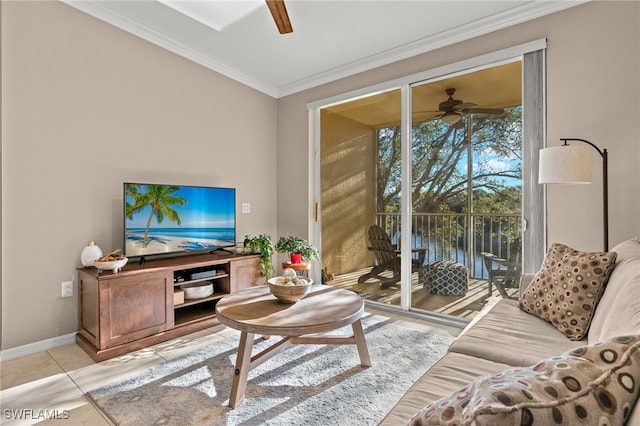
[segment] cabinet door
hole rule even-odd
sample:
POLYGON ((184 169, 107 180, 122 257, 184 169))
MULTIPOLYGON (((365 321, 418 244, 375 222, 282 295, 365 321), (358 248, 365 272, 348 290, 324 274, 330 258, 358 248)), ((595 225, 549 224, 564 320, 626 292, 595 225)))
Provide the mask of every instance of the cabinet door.
POLYGON ((173 280, 165 271, 160 271, 119 277, 115 276, 100 281, 100 300, 101 326, 100 345, 102 349, 122 344, 161 332, 172 328, 174 323, 173 310, 173 280))
POLYGON ((231 261, 229 269, 231 292, 233 292, 247 288, 258 284, 259 279, 263 277, 259 274, 258 257, 251 257, 249 258, 243 258, 231 261))
POLYGON ((99 288, 98 279, 92 274, 80 270, 78 274, 79 282, 79 318, 80 328, 79 333, 96 348, 99 348, 100 324, 99 297, 99 288))

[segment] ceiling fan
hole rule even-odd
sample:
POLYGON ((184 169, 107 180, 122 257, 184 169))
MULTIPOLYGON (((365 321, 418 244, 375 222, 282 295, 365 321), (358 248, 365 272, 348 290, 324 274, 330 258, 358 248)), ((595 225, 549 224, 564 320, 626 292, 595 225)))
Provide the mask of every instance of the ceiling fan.
POLYGON ((270 11, 272 15, 280 34, 285 34, 293 32, 292 26, 285 5, 284 0, 265 0, 270 11))
POLYGON ((464 103, 460 100, 452 98, 456 90, 455 88, 449 88, 444 91, 448 96, 447 100, 440 103, 437 111, 443 113, 436 117, 448 125, 454 125, 457 127, 462 127, 463 123, 461 121, 462 116, 461 113, 471 113, 494 114, 498 115, 504 113, 504 108, 476 108, 477 104, 468 102, 464 103))

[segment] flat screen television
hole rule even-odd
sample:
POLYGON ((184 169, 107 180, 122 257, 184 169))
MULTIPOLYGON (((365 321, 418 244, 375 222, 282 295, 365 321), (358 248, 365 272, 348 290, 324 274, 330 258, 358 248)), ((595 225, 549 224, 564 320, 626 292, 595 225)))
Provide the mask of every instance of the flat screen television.
POLYGON ((198 186, 168 185, 125 182, 124 187, 124 252, 126 257, 140 257, 143 262, 145 257, 150 255, 173 254, 202 251, 213 251, 235 246, 236 236, 236 217, 235 188, 225 188, 198 186))

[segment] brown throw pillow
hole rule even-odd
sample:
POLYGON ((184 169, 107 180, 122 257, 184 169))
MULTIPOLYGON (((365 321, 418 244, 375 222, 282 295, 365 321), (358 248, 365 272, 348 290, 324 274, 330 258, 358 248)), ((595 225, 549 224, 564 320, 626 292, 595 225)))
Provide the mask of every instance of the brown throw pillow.
POLYGON ((592 345, 580 347, 561 355, 543 360, 534 366, 526 368, 521 367, 511 368, 498 373, 478 377, 468 386, 448 396, 433 402, 415 414, 407 423, 413 426, 432 425, 448 426, 473 425, 622 425, 629 419, 640 392, 640 336, 619 337, 592 345))
POLYGON ((602 295, 607 281, 615 265, 616 252, 583 252, 577 251, 565 245, 554 243, 547 253, 540 269, 519 299, 519 306, 521 310, 541 318, 550 323, 571 340, 580 340, 586 335, 596 306, 602 295))

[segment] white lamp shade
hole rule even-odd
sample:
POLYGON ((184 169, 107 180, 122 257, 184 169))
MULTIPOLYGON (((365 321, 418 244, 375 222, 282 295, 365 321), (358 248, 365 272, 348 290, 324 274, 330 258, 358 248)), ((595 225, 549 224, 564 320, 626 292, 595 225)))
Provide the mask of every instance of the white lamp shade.
POLYGON ((593 151, 590 146, 580 145, 564 145, 541 149, 539 154, 539 184, 554 184, 558 183, 569 184, 586 184, 592 182, 592 155, 593 151))

